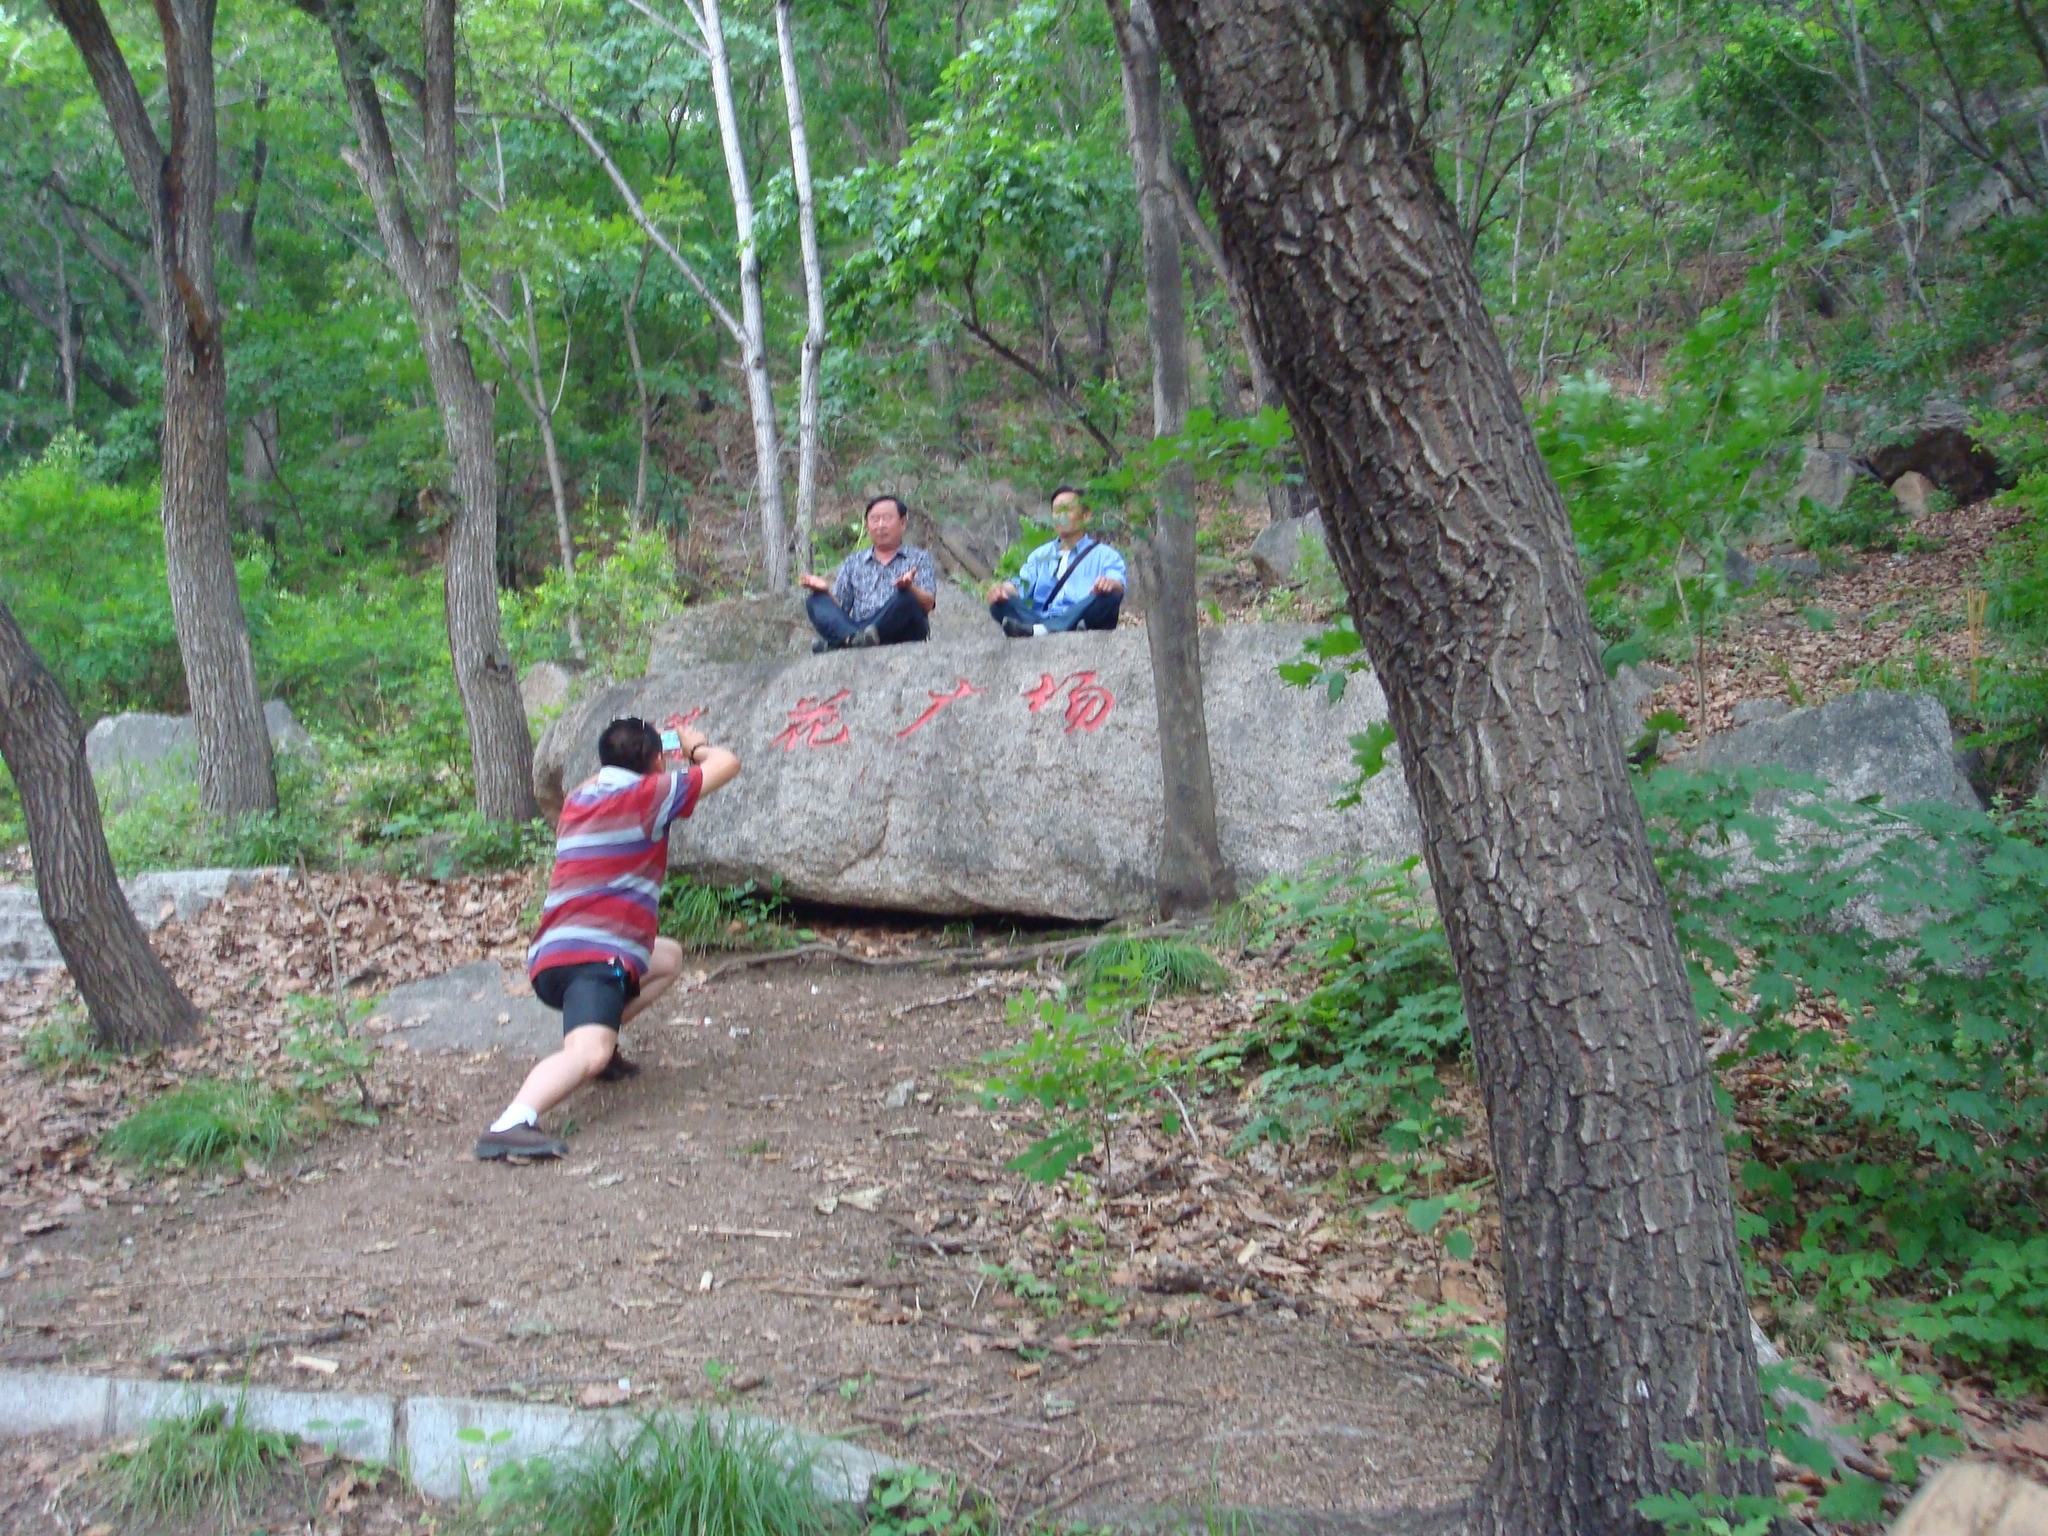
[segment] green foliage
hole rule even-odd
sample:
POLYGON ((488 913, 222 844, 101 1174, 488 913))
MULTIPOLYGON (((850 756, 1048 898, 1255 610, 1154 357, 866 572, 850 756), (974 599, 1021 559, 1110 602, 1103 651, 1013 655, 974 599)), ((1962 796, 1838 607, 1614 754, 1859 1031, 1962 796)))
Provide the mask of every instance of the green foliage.
POLYGON ((1861 551, 1895 550, 1899 545, 1899 531, 1906 520, 1904 511, 1887 487, 1875 479, 1858 475, 1840 508, 1828 508, 1801 497, 1794 528, 1801 547, 1817 551, 1849 548, 1861 551))
POLYGON ((1533 413, 1539 446, 1568 503, 1585 570, 1589 603, 1603 632, 1656 634, 1695 629, 1728 598, 1723 553, 1754 530, 1780 500, 1798 441, 1819 401, 1819 377, 1774 361, 1756 343, 1778 281, 1774 264, 1764 264, 1737 298, 1708 310, 1668 355, 1665 386, 1659 396, 1625 396, 1599 373, 1569 378, 1533 413))
POLYGON ((244 1159, 267 1160, 294 1140, 300 1126, 293 1098, 285 1092, 255 1080, 196 1077, 160 1095, 115 1124, 102 1139, 101 1148, 115 1159, 148 1170, 177 1170, 236 1164, 244 1159))
POLYGON ((580 621, 589 663, 609 678, 637 677, 645 671, 648 642, 655 627, 682 607, 684 599, 667 542, 656 534, 625 534, 606 553, 583 556, 573 579, 552 566, 538 584, 522 592, 505 593, 502 604, 507 639, 522 666, 543 659, 570 660, 569 620, 572 613, 580 621))
POLYGON ((256 813, 224 825, 208 819, 200 807, 195 773, 163 774, 105 819, 104 830, 117 870, 124 876, 156 868, 289 866, 304 862, 317 866, 333 862, 345 831, 329 783, 300 757, 281 753, 274 759, 280 802, 276 811, 256 813))
POLYGON ((300 995, 290 998, 287 1008, 288 1031, 283 1051, 294 1068, 292 1083, 303 1110, 366 1126, 379 1123, 367 1079, 374 1057, 368 1045, 352 1028, 351 1016, 366 1017, 371 1005, 362 1002, 347 1008, 332 999, 300 995))
POLYGON ((1059 996, 1016 995, 1007 1006, 1010 1027, 1025 1036, 1018 1044, 991 1054, 981 1096, 988 1105, 1035 1103, 1047 1127, 1046 1133, 1006 1166, 1038 1182, 1054 1183, 1106 1140, 1115 1121, 1151 1106, 1170 1135, 1179 1131, 1181 1120, 1167 1087, 1171 1064, 1152 1046, 1137 1041, 1126 993, 1080 999, 1078 1008, 1059 996))
POLYGON ((1887 1309, 1904 1333, 1925 1340, 1943 1354, 2004 1381, 2019 1381, 2037 1389, 2048 1382, 2048 1238, 2037 1234, 2022 1241, 1992 1237, 1973 1244, 1952 1287, 1925 1304, 1896 1303, 1887 1309))
POLYGON ((1274 881, 1257 893, 1269 932, 1286 931, 1319 984, 1300 1001, 1273 1004, 1250 1032, 1207 1055, 1214 1064, 1251 1059, 1265 1064, 1256 1086, 1261 1113, 1247 1134, 1286 1137, 1313 1125, 1329 1125, 1347 1138, 1359 1136, 1398 1107, 1416 1146, 1441 1134, 1430 1118, 1438 1087, 1433 1067, 1461 1055, 1468 1040, 1462 1002, 1444 934, 1411 860, 1393 868, 1316 874, 1296 881, 1274 881))
POLYGON ((1111 933, 1074 958, 1071 969, 1080 985, 1092 991, 1113 983, 1128 981, 1149 996, 1166 996, 1218 991, 1228 984, 1228 971, 1201 946, 1187 940, 1138 938, 1111 933))
POLYGON ((48 1077, 59 1078, 98 1067, 111 1059, 99 1044, 98 1038, 82 1008, 67 1002, 53 1009, 46 1017, 29 1027, 22 1039, 22 1054, 31 1066, 48 1077))
POLYGON ((508 1465, 495 1472, 481 1510, 484 1527, 495 1536, 830 1536, 839 1524, 812 1481, 811 1469, 785 1431, 769 1424, 700 1414, 684 1419, 667 1415, 648 1418, 634 1435, 613 1446, 603 1444, 561 1464, 539 1459, 508 1465))
POLYGON ((704 885, 686 876, 672 875, 665 884, 660 899, 659 931, 691 951, 754 950, 786 947, 797 939, 786 926, 787 904, 776 890, 761 890, 750 883, 733 888, 704 885))
POLYGON ((957 1480, 916 1466, 877 1475, 871 1482, 864 1518, 866 1536, 990 1536, 999 1526, 994 1510, 957 1480))
POLYGON ((230 1524, 238 1523, 247 1504, 275 1483, 281 1473, 293 1466, 293 1436, 251 1427, 246 1421, 244 1400, 238 1397, 232 1405, 210 1404, 173 1417, 152 1421, 140 1443, 132 1451, 118 1452, 107 1461, 119 1505, 153 1522, 204 1513, 224 1515, 230 1524))

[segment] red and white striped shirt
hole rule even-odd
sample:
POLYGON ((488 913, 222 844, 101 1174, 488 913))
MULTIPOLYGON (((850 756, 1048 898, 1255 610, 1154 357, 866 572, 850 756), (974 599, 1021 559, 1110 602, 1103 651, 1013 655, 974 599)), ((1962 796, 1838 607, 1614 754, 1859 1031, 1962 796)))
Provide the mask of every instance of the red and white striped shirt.
POLYGON ((637 979, 645 974, 658 925, 658 901, 666 873, 668 832, 675 819, 689 817, 701 793, 702 771, 641 773, 607 766, 568 796, 559 819, 554 867, 538 933, 527 954, 529 976, 556 966, 617 960, 637 979))

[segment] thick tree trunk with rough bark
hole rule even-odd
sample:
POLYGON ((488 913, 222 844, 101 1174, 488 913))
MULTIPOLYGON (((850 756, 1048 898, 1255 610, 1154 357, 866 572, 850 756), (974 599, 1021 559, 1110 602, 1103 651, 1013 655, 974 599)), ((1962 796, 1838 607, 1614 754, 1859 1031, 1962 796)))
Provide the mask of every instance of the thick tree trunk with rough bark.
POLYGON ((5 604, 0 602, 0 750, 20 794, 27 825, 41 909, 102 1043, 123 1053, 190 1039, 199 1017, 149 945, 120 888, 103 833, 100 808, 84 750, 84 728, 71 703, 35 653, 5 604))
POLYGON ((810 570, 818 492, 821 422, 821 362, 826 343, 826 311, 807 126, 795 47, 789 0, 778 0, 775 10, 780 64, 791 144, 792 173, 797 198, 807 320, 800 361, 797 492, 792 547, 797 570, 810 570))
MULTIPOLYGON (((1499 1183, 1507 1312, 1502 1438, 1471 1520, 1477 1530, 1549 1536, 1651 1531, 1635 1500, 1699 1481, 1661 1446, 1759 1447, 1763 1429, 1719 1117, 1680 952, 1614 726, 1565 508, 1536 447, 1452 214, 1403 97, 1401 24, 1387 0, 1153 0, 1236 270, 1320 498, 1355 620, 1387 697, 1467 1009, 1499 1183)), ((1723 1467, 1723 1486, 1767 1487, 1767 1466, 1723 1467)))
POLYGON ((169 125, 169 146, 162 145, 98 0, 49 0, 53 11, 79 50, 105 109, 139 200, 149 211, 161 300, 158 306, 163 353, 161 509, 172 610, 196 732, 201 803, 214 816, 228 818, 276 808, 275 779, 236 575, 231 537, 225 361, 215 268, 217 141, 212 50, 215 14, 214 0, 159 0, 157 12, 164 43, 163 89, 169 125))
MULTIPOLYGON (((1231 878, 1220 852, 1201 669, 1194 504, 1190 470, 1176 463, 1161 475, 1153 534, 1142 552, 1147 574, 1147 633, 1155 690, 1165 809, 1155 883, 1160 910, 1167 916, 1208 910, 1232 896, 1231 878)), ((1140 205, 1147 315, 1153 377, 1154 437, 1173 437, 1185 429, 1190 391, 1179 218, 1171 187, 1163 111, 1159 42, 1147 0, 1108 0, 1122 66, 1129 148, 1140 205)))
POLYGON ((495 451, 495 402, 478 377, 460 323, 459 179, 456 128, 454 0, 422 0, 423 71, 421 80, 424 240, 414 227, 366 46, 351 30, 351 13, 311 0, 297 2, 329 27, 358 144, 347 157, 372 205, 387 260, 412 310, 449 449, 455 515, 447 532, 443 588, 452 661, 468 727, 478 811, 490 820, 514 822, 538 818, 532 783, 532 743, 512 659, 503 639, 496 572, 498 478, 495 451))

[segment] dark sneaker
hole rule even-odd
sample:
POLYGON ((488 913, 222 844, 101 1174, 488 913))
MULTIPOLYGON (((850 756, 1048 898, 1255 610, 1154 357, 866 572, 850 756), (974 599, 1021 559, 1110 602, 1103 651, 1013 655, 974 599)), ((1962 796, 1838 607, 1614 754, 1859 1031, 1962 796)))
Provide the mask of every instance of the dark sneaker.
POLYGON ((477 1142, 474 1155, 478 1160, 494 1160, 512 1158, 557 1159, 565 1157, 568 1149, 566 1143, 529 1125, 516 1125, 504 1131, 487 1131, 477 1142))
POLYGON ((1002 629, 1005 635, 1011 638, 1031 638, 1034 633, 1033 626, 1014 617, 1005 617, 1002 621, 1002 629))
POLYGON ((629 1080, 641 1075, 642 1068, 636 1062, 630 1061, 615 1049, 610 1059, 597 1076, 597 1080, 603 1082, 613 1082, 629 1080))
POLYGON ((872 624, 861 628, 851 635, 845 643, 848 648, 870 648, 880 644, 879 632, 872 624))

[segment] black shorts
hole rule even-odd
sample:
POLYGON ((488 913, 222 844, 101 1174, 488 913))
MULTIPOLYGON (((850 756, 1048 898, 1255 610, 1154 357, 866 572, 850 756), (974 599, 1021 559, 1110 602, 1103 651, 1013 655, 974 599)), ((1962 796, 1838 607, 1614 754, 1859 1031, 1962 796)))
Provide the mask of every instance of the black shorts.
POLYGON ((599 1025, 618 1031, 626 1004, 640 993, 639 982, 625 966, 616 960, 604 962, 588 962, 548 967, 533 977, 533 991, 542 1003, 562 1013, 564 1034, 587 1025, 599 1025))

